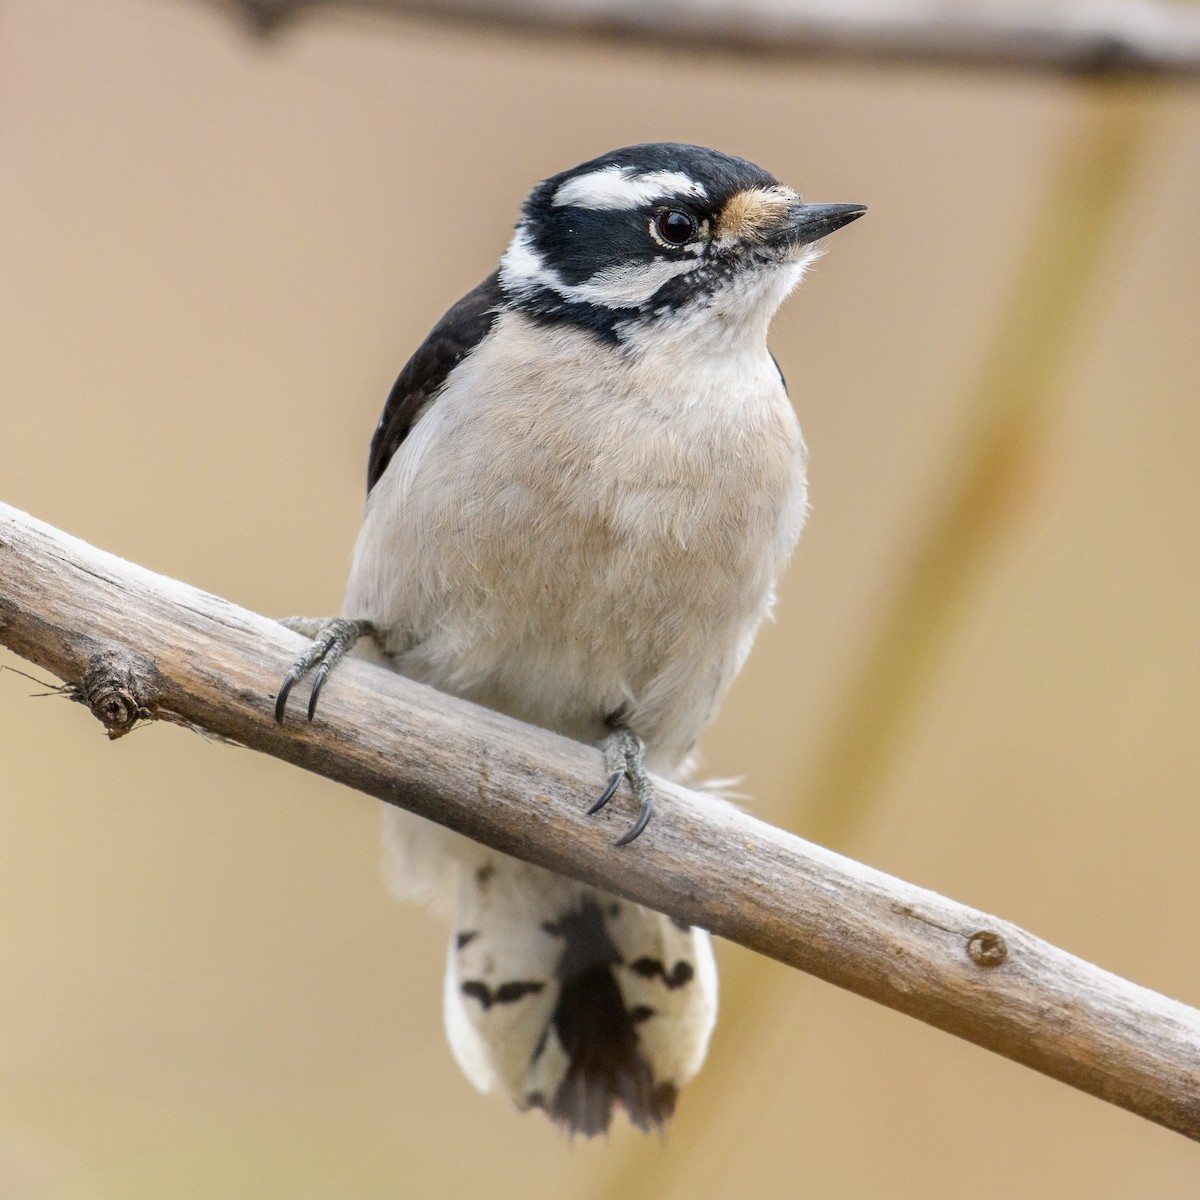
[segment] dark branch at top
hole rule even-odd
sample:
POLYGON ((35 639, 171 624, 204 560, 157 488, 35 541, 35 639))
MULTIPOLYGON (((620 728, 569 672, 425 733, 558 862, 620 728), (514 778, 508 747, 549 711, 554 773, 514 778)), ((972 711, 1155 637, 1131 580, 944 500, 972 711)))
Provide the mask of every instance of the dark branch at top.
POLYGON ((982 68, 1084 76, 1200 76, 1200 7, 1166 0, 1125 0, 1117 4, 1086 0, 1065 3, 902 5, 876 0, 851 0, 835 9, 827 5, 812 9, 782 0, 753 0, 745 4, 710 7, 696 0, 632 5, 615 0, 561 0, 552 9, 528 0, 209 0, 239 13, 257 34, 276 34, 304 10, 353 10, 442 19, 532 34, 566 34, 645 43, 661 50, 685 50, 749 56, 958 68, 982 68))

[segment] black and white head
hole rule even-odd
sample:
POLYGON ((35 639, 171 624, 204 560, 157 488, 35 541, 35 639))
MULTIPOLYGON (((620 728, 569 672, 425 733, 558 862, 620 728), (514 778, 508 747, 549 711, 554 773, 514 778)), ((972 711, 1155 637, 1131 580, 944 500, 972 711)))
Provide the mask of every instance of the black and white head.
POLYGON ((574 325, 605 341, 636 351, 684 337, 694 349, 724 349, 733 341, 762 343, 772 316, 818 253, 817 241, 866 212, 858 204, 804 204, 797 193, 751 162, 702 147, 672 143, 654 143, 618 149, 546 180, 533 191, 500 268, 499 281, 506 305, 543 323, 574 325))

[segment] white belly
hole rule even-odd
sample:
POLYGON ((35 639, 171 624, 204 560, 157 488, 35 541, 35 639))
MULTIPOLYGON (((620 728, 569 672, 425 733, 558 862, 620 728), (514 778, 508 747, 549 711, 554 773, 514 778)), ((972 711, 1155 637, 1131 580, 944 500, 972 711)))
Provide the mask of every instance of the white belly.
POLYGON ((605 716, 618 710, 646 743, 648 766, 667 773, 686 755, 738 670, 771 603, 774 581, 799 533, 805 511, 804 450, 795 418, 766 348, 737 361, 725 358, 684 374, 676 363, 625 365, 581 333, 538 329, 519 316, 504 314, 486 344, 454 372, 446 389, 423 416, 374 488, 354 558, 344 613, 370 619, 384 632, 397 671, 583 741, 603 736, 605 716), (627 398, 630 368, 638 372, 637 401, 627 398))

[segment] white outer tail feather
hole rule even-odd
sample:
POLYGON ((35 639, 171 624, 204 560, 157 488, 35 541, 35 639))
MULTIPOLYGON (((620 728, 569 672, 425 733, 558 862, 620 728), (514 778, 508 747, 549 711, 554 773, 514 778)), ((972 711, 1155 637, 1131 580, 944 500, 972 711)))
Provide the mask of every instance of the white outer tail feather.
POLYGON ((537 1106, 570 1131, 591 1135, 607 1130, 614 1107, 624 1107, 632 1122, 644 1129, 661 1127, 673 1109, 676 1093, 701 1067, 717 1014, 717 974, 709 935, 653 911, 495 852, 397 809, 384 815, 390 884, 399 895, 421 898, 443 912, 457 899, 442 1000, 447 1033, 457 1064, 480 1091, 503 1090, 521 1110, 537 1106))

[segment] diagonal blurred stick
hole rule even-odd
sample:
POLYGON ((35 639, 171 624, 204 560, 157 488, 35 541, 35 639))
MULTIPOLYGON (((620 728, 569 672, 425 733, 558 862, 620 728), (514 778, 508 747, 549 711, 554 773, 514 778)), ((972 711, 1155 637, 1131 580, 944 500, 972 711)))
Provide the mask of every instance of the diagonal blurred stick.
MULTIPOLYGON (((826 846, 849 847, 877 799, 907 727, 915 719, 930 677, 944 657, 973 598, 980 574, 994 559, 1000 542, 1027 508, 1045 423, 1062 383, 1063 370, 1104 256, 1113 248, 1123 204, 1129 194, 1157 107, 1158 93, 1116 84, 1091 84, 1080 90, 1081 118, 1062 147, 1026 241, 1027 251, 985 350, 974 386, 962 402, 967 428, 944 489, 877 630, 855 671, 815 765, 798 779, 793 810, 806 835, 826 846)), ((723 1026, 705 1071, 717 1081, 690 1101, 687 1114, 692 1125, 719 1121, 726 1096, 737 1089, 734 1075, 750 1058, 741 1048, 753 1035, 766 990, 756 984, 765 971, 758 959, 729 956, 723 966, 723 1026)), ((622 1164, 616 1194, 651 1198, 666 1192, 661 1156, 636 1143, 622 1164)))
POLYGON ((1114 248, 1123 205, 1131 191, 1155 109, 1156 95, 1121 85, 1093 84, 1079 93, 1085 104, 1080 125, 1064 143, 1026 242, 1027 254, 983 356, 974 385, 962 404, 968 426, 942 495, 914 550, 882 622, 851 681, 834 728, 796 803, 807 834, 822 843, 843 846, 887 774, 905 729, 920 704, 928 680, 957 630, 981 573, 993 559, 999 542, 1028 508, 1046 421, 1063 386, 1064 368, 1106 254, 1114 248))

